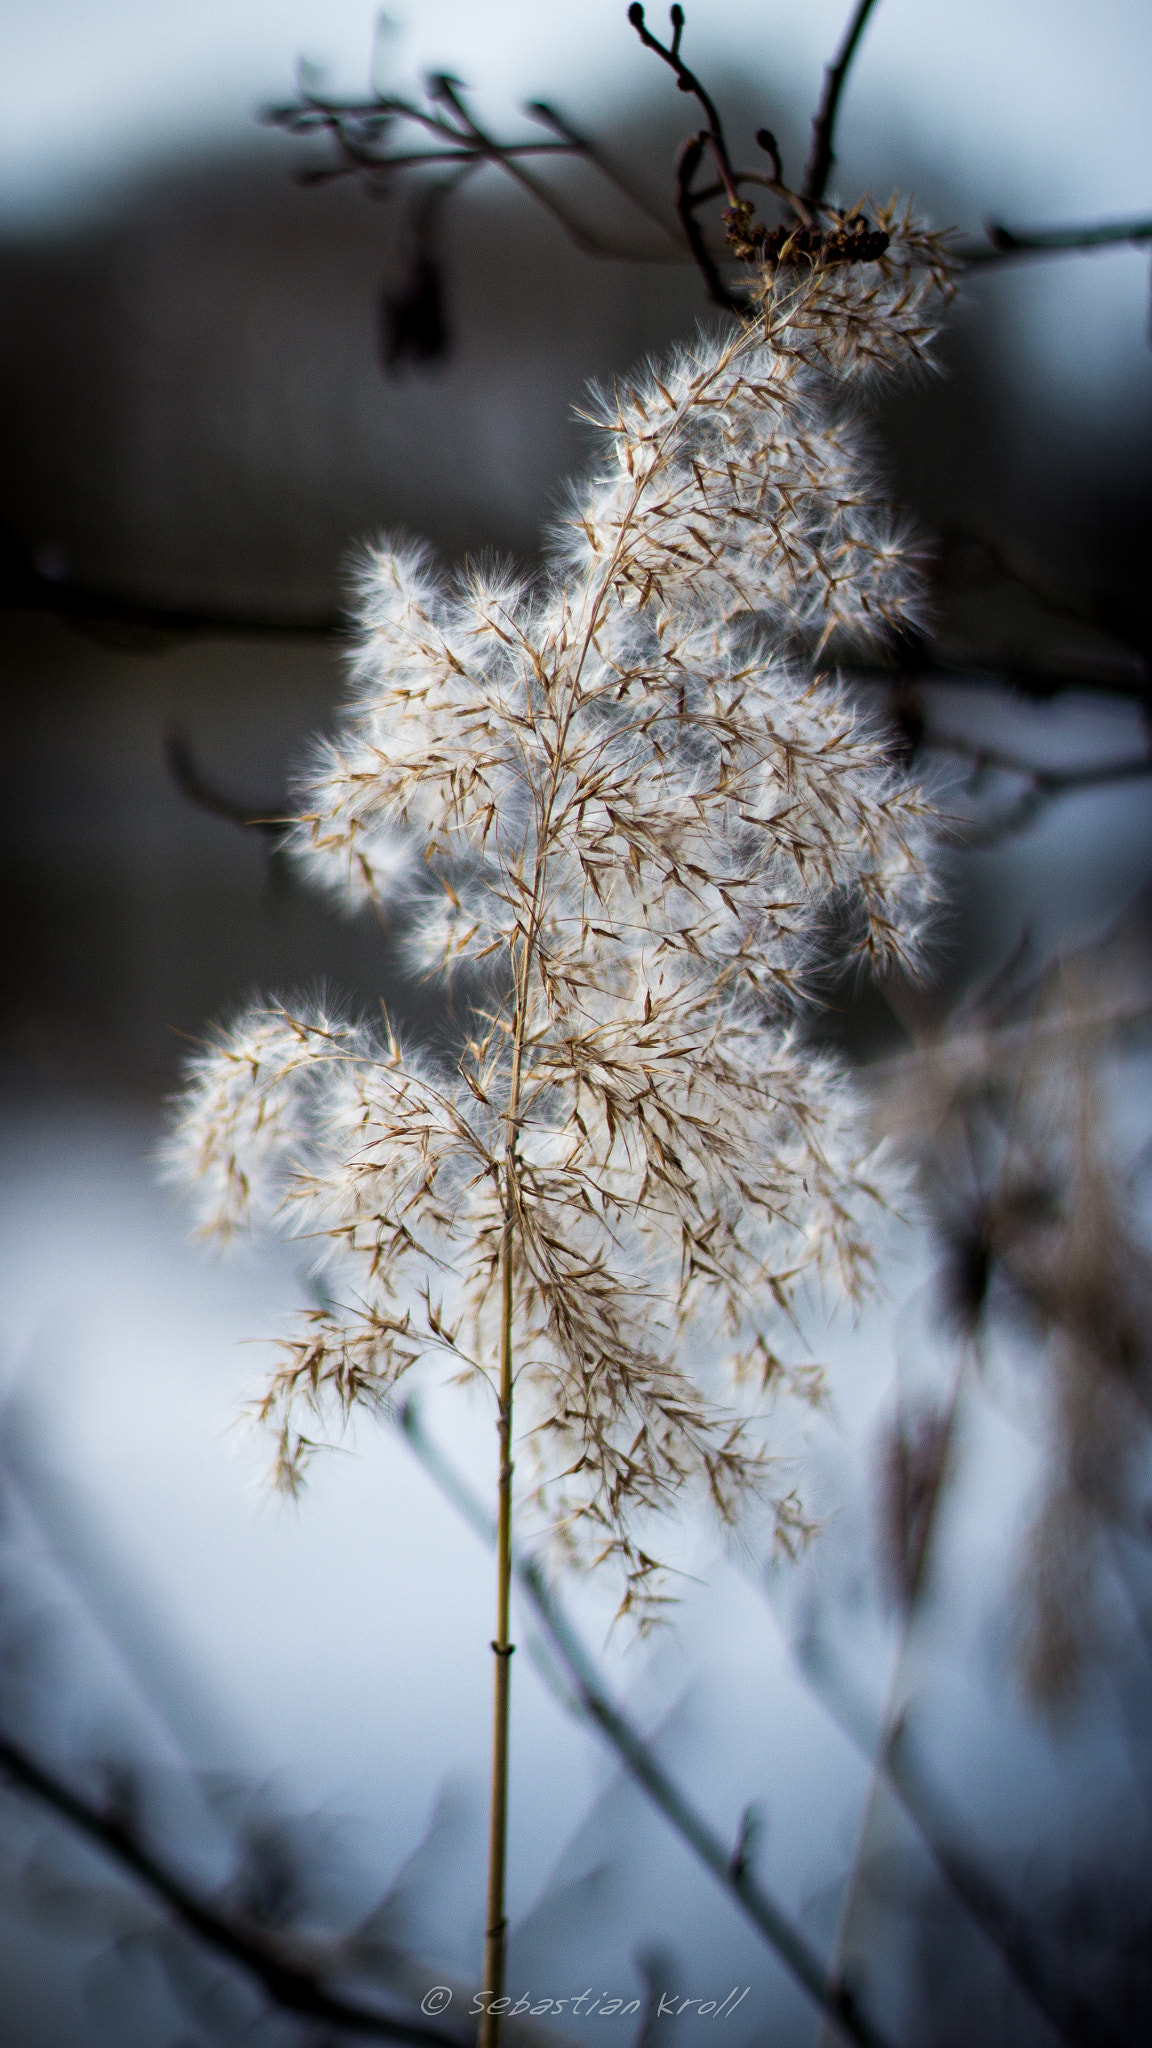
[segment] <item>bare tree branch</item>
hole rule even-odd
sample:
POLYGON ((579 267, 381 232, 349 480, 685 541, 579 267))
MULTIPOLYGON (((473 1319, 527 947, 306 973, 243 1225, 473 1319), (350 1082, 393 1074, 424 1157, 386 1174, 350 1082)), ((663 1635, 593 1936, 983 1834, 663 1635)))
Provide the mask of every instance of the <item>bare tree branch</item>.
POLYGON ((965 265, 977 266, 1032 257, 1078 253, 1119 244, 1139 246, 1152 239, 1152 218, 1146 216, 1134 219, 1091 224, 1048 227, 1017 231, 996 222, 988 222, 985 229, 986 241, 959 244, 954 252, 965 265))
POLYGON ((823 202, 833 162, 835 127, 846 78, 876 0, 858 0, 836 56, 826 70, 820 103, 813 124, 811 152, 802 187, 803 197, 807 204, 815 208, 823 202))
POLYGON ((904 1723, 899 1723, 877 1751, 863 1730, 864 1714, 844 1699, 841 1681, 833 1684, 822 1650, 810 1636, 802 1646, 798 1664, 831 1719, 888 1784, 953 1894, 1001 1958, 1013 1980, 1070 2048, 1121 2048, 1121 2041, 1102 2012, 1085 2004, 1068 1986, 1053 1981, 1052 1959, 1045 1951, 1041 1933, 967 1849, 960 1849, 956 1827, 944 1828, 938 1802, 908 1765, 904 1723))
POLYGON ((420 2016, 399 2018, 361 2005, 325 1987, 323 1971, 308 1967, 285 1941, 273 1938, 257 1925, 238 1921, 202 1899, 141 1842, 118 1812, 98 1806, 63 1781, 7 1735, 0 1735, 0 1773, 15 1787, 55 1814, 138 1882, 191 1935, 256 1981, 280 2010, 353 2034, 439 2048, 467 2048, 472 2033, 435 2025, 420 2016))

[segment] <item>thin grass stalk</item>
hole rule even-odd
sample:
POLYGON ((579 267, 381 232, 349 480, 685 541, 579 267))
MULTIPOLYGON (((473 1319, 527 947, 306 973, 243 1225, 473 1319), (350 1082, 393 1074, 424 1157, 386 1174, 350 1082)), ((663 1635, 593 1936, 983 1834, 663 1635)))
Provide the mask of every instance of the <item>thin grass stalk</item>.
POLYGON ((505 1221, 502 1248, 502 1314, 499 1411, 498 1424, 500 1455, 497 1528, 497 1622, 492 1648, 494 1655, 494 1695, 489 1853, 485 1951, 483 1978, 484 2005, 479 2034, 480 2048, 497 2048, 500 2034, 500 2013, 492 2008, 503 1996, 506 1950, 505 1874, 506 1864, 510 1690, 510 1667, 514 1646, 509 1639, 512 1560, 512 1407, 513 1401, 512 1334, 513 1293, 512 1282, 513 1226, 510 1209, 505 1221))
MULTIPOLYGON (((626 1714, 613 1702, 595 1663, 573 1627, 536 1557, 517 1552, 512 1561, 516 1576, 560 1665, 573 1683, 562 1695, 569 1711, 585 1717, 600 1731, 636 1784, 739 1907, 828 2019, 858 2048, 892 2048, 889 2040, 862 2010, 853 1990, 827 1971, 805 1935, 762 1884, 750 1864, 741 1859, 674 1780, 626 1714)), ((492 1544, 499 1536, 486 1509, 425 1430, 416 1400, 409 1396, 392 1411, 394 1419, 428 1475, 484 1542, 492 1544)))
MULTIPOLYGON (((888 1760, 893 1741, 900 1728, 903 1710, 901 1702, 912 1635, 919 1612, 949 1473, 949 1467, 957 1430, 960 1402, 972 1351, 968 1344, 962 1348, 943 1419, 943 1434, 936 1477, 931 1492, 919 1556, 907 1603, 869 1778, 868 1788, 860 1819, 851 1865, 838 1919, 828 1974, 835 1983, 845 1981, 845 1961, 853 1919, 866 1876, 868 1851, 882 1792, 889 1779, 888 1760)), ((835 2036, 826 2013, 815 2048, 835 2048, 835 2036)))

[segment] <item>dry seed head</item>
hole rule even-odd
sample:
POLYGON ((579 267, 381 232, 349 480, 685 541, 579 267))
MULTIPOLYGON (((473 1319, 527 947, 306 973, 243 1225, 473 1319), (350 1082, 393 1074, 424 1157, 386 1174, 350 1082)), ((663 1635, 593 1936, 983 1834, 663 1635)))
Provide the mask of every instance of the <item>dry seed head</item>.
MULTIPOLYGON (((352 706, 304 789, 293 849, 304 870, 349 899, 401 906, 420 968, 473 970, 472 1032, 452 1068, 306 1006, 250 1012, 194 1065, 170 1150, 211 1228, 226 1232, 260 1214, 324 1250, 338 1307, 309 1319, 266 1398, 290 1480, 313 1445, 298 1417, 384 1397, 402 1374, 437 1354, 462 1376, 490 1374, 498 1354, 500 1239, 512 1219, 521 1471, 532 1466, 537 1507, 573 1556, 616 1559, 641 1620, 660 1604, 648 1521, 693 1489, 729 1521, 768 1469, 759 1384, 817 1385, 780 1364, 778 1339, 811 1275, 836 1271, 852 1291, 867 1277, 877 1164, 847 1078, 798 1039, 793 1018, 834 916, 862 958, 883 966, 915 959, 926 898, 923 803, 813 651, 834 637, 874 638, 915 613, 916 561, 873 481, 845 388, 923 357, 936 256, 906 225, 882 266, 766 273, 755 313, 597 403, 603 453, 537 587, 502 574, 440 579, 421 548, 380 547, 364 567, 352 706)), ((793 1544, 803 1520, 790 1492, 776 1503, 781 1540, 793 1544)))

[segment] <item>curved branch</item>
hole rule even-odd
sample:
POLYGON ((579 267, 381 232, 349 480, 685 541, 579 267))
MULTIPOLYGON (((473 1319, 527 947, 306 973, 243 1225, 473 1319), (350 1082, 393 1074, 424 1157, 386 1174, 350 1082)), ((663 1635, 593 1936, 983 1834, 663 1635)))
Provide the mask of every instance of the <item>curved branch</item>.
POLYGON ((635 29, 643 46, 657 54, 673 70, 679 90, 696 98, 706 115, 708 126, 703 133, 713 152, 731 206, 738 205, 739 197, 720 118, 714 103, 699 78, 683 61, 679 53, 684 23, 683 9, 678 4, 671 7, 672 42, 669 46, 662 45, 646 27, 644 6, 638 0, 633 0, 628 9, 628 20, 635 29))
POLYGON ((284 1942, 275 1940, 258 1927, 237 1922, 200 1898, 139 1841, 116 1812, 104 1810, 61 1781, 8 1736, 0 1736, 0 1774, 67 1823, 142 1885, 185 1930, 256 1981, 279 2009, 353 2034, 438 2048, 464 2048, 471 2035, 431 2024, 419 2015, 405 2020, 371 2009, 325 1988, 322 1974, 305 1966, 284 1942))
POLYGON ((282 806, 271 805, 265 806, 251 805, 228 796, 202 774, 188 741, 180 731, 173 729, 166 734, 164 746, 165 758, 171 776, 178 789, 196 807, 244 828, 260 831, 277 841, 291 820, 282 806))

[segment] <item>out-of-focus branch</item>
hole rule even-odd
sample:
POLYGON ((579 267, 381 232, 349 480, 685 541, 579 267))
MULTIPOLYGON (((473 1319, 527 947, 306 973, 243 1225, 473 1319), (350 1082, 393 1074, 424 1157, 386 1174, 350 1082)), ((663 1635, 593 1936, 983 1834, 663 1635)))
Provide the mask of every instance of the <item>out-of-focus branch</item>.
MULTIPOLYGON (((343 643, 349 626, 339 611, 308 614, 172 601, 45 575, 24 563, 7 565, 0 583, 0 611, 52 615, 79 633, 135 653, 155 654, 174 644, 201 639, 273 639, 343 643)), ((1013 649, 984 648, 960 655, 946 651, 923 637, 902 642, 890 659, 867 662, 848 658, 841 664, 844 676, 867 683, 906 682, 928 685, 962 682, 1006 687, 1025 699, 1044 702, 1064 693, 1100 695, 1152 706, 1152 683, 1139 660, 1032 662, 1013 649)))
MULTIPOLYGON (((599 1729, 631 1776, 702 1863, 739 1906, 832 2024, 861 2048, 883 2048, 883 2038, 863 2013, 849 1986, 830 1977, 804 1935, 757 1880, 745 1855, 723 1839, 696 1809, 611 1697, 592 1659, 568 1619, 536 1559, 516 1551, 512 1569, 552 1649, 572 1682, 575 1710, 599 1729)), ((486 1544, 495 1543, 494 1519, 427 1434, 413 1400, 400 1403, 394 1413, 405 1438, 438 1488, 486 1544)))
POLYGON ((42 573, 6 536, 0 547, 0 611, 51 614, 80 633, 131 652, 154 653, 173 643, 199 639, 340 639, 347 630, 347 621, 339 611, 299 614, 266 611, 260 608, 179 602, 91 584, 67 577, 42 573))
POLYGON ((595 231, 579 220, 557 196, 523 167, 522 156, 541 154, 582 154, 575 144, 566 141, 506 148, 487 135, 467 109, 462 98, 459 82, 446 74, 435 74, 429 82, 429 94, 448 107, 457 120, 461 132, 480 155, 489 161, 497 163, 563 227, 577 247, 588 253, 599 255, 612 253, 611 246, 595 231))
POLYGON ((202 774, 185 736, 173 728, 165 737, 165 756, 173 781, 184 796, 198 808, 245 828, 262 831, 274 842, 278 841, 290 819, 284 814, 283 805, 252 806, 228 796, 202 774))
POLYGON ((256 1981, 278 2009, 346 2033, 442 2048, 467 2048, 471 2033, 436 2025, 419 2015, 401 2018, 366 2007, 326 1987, 323 1970, 305 1962, 289 1943, 229 1916, 201 1898, 149 1849, 115 1809, 101 1807, 75 1790, 9 1736, 0 1735, 0 1773, 17 1789, 35 1799, 137 1881, 191 1935, 256 1981))
POLYGON ((1025 594, 1053 619, 1084 627, 1114 643, 1140 672, 1147 685, 1152 677, 1152 638, 1146 621, 1114 591, 1082 590, 1058 582, 986 532, 957 527, 944 530, 939 542, 937 579, 942 590, 971 587, 992 581, 991 577, 981 578, 978 565, 982 560, 1003 583, 1025 594))
POLYGON ((550 102, 535 100, 525 104, 524 111, 531 117, 547 125, 587 161, 610 183, 617 187, 634 206, 657 226, 676 251, 683 253, 683 240, 663 211, 621 166, 599 144, 579 130, 550 102))
MULTIPOLYGON (((974 779, 990 771, 1021 777, 1028 786, 1008 806, 989 819, 966 820, 954 833, 954 844, 970 850, 988 850, 1031 825, 1046 805, 1063 796, 1152 775, 1152 754, 1081 768, 1046 768, 972 738, 938 731, 916 718, 910 753, 947 753, 969 762, 974 779)), ((204 775, 186 738, 175 730, 166 737, 165 755, 176 788, 196 807, 243 828, 262 832, 275 849, 291 817, 283 801, 263 806, 232 797, 204 775)), ((898 710, 898 722, 903 730, 912 722, 906 709, 898 710)))
POLYGON ((595 145, 573 128, 546 102, 532 102, 524 111, 553 130, 553 140, 502 141, 481 127, 466 104, 460 81, 441 71, 428 78, 426 103, 381 94, 364 101, 340 100, 302 89, 298 99, 266 109, 264 121, 294 136, 325 135, 333 149, 330 162, 306 166, 298 175, 303 184, 321 184, 352 175, 364 178, 375 196, 387 196, 399 175, 432 167, 454 169, 458 177, 488 165, 503 171, 545 208, 584 253, 603 258, 644 261, 653 252, 601 234, 572 212, 563 199, 526 169, 526 160, 556 158, 588 161, 607 182, 660 227, 665 238, 664 260, 676 260, 676 237, 654 207, 595 145), (431 137, 428 147, 396 146, 395 135, 407 126, 431 137))
POLYGON ((802 187, 804 201, 816 208, 823 202, 833 163, 835 127, 845 83, 875 0, 858 0, 835 58, 826 68, 821 99, 813 123, 811 152, 802 187))
POLYGON ((1083 694, 1133 702, 1152 710, 1152 681, 1143 665, 1135 659, 1104 659, 1034 660, 1016 648, 990 646, 959 652, 917 636, 894 648, 890 659, 865 661, 848 657, 839 665, 845 677, 867 684, 891 684, 899 690, 959 684, 1008 689, 1013 695, 1032 702, 1046 703, 1063 694, 1083 694))
POLYGON ((885 1745, 885 1765, 889 1781, 921 1834, 950 1885, 991 1938, 1018 1984, 1027 1991, 1062 2039, 1081 2048, 1131 2048, 1129 2030, 1066 1981, 1057 1981, 1037 1927, 995 1883, 960 1842, 960 1829, 910 1759, 906 1727, 902 1722, 893 1729, 885 1745))
POLYGON ((1081 253, 1107 246, 1128 244, 1138 246, 1152 240, 1152 217, 1145 216, 1125 220, 1014 230, 998 222, 988 222, 985 229, 986 240, 959 243, 953 253, 964 265, 979 266, 1026 258, 1081 253))
POLYGON ((1046 1952, 1041 1932, 1000 1887, 980 1861, 960 1845, 957 1827, 945 1823, 938 1801, 908 1762, 905 1721, 900 1721, 875 1750, 864 1730, 865 1714, 844 1698, 842 1681, 833 1682, 821 1647, 808 1637, 797 1660, 804 1675, 829 1716, 890 1788, 956 1898, 996 1951, 1016 1984, 1070 2048, 1122 2048, 1121 2038, 1102 2011, 1085 2003, 1070 1987, 1054 1981, 1051 1956, 1046 1952))
POLYGON ((1152 776, 1152 754, 1079 768, 1046 768, 972 738, 925 728, 918 744, 923 751, 950 754, 971 763, 973 781, 989 771, 1008 774, 1023 779, 1027 786, 1011 805, 992 819, 978 819, 964 825, 959 843, 970 848, 990 848, 1030 826, 1050 802, 1062 796, 1152 776))
MULTIPOLYGON (((719 265, 727 255, 752 263, 825 253, 829 260, 875 260, 887 242, 863 223, 856 237, 824 237, 817 223, 833 164, 836 125, 848 76, 876 0, 857 0, 836 53, 826 68, 820 101, 813 119, 810 156, 799 191, 785 181, 775 136, 759 128, 755 140, 769 157, 772 175, 735 169, 717 105, 701 78, 680 54, 686 15, 679 3, 670 7, 671 40, 665 45, 648 29, 641 0, 633 0, 627 17, 644 45, 672 70, 679 90, 697 100, 707 124, 685 141, 678 155, 674 188, 679 234, 615 161, 544 100, 529 102, 524 111, 550 129, 553 140, 502 141, 482 128, 466 106, 459 81, 442 72, 430 75, 424 101, 378 91, 364 101, 326 97, 302 81, 298 98, 267 109, 264 120, 295 136, 325 135, 333 151, 329 162, 306 166, 298 176, 306 184, 359 175, 376 195, 388 195, 399 176, 447 166, 452 190, 476 169, 494 165, 528 191, 584 253, 601 258, 632 261, 693 261, 714 303, 739 315, 746 303, 724 280, 719 265), (573 213, 563 196, 528 170, 528 162, 550 158, 584 161, 661 232, 657 250, 593 227, 573 213), (764 229, 740 190, 749 183, 766 187, 787 206, 798 228, 764 229), (696 215, 703 204, 726 197, 726 244, 713 248, 696 215), (715 163, 719 182, 700 188, 695 181, 706 153, 715 163), (415 128, 415 145, 402 139, 415 128)), ((1018 231, 992 221, 983 238, 958 242, 953 253, 960 266, 1084 251, 1116 243, 1139 244, 1152 238, 1152 219, 1139 219, 1018 231)), ((442 348, 410 351, 417 360, 432 360, 442 348)), ((403 351, 385 353, 389 369, 403 351)))

